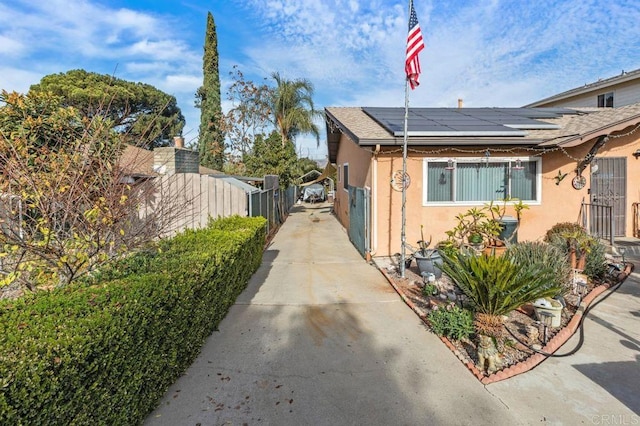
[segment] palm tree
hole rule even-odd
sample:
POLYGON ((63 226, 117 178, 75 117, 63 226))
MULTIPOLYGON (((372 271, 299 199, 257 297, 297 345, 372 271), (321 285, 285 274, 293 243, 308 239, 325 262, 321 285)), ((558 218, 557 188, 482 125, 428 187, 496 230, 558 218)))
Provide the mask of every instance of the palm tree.
POLYGON ((278 83, 276 87, 272 89, 269 101, 269 105, 271 112, 271 120, 281 136, 283 147, 289 142, 293 142, 296 136, 303 133, 312 133, 315 137, 319 145, 319 131, 318 126, 314 123, 314 119, 320 116, 320 112, 315 110, 312 97, 314 89, 312 83, 305 79, 288 80, 282 78, 278 72, 273 72, 272 77, 278 83))

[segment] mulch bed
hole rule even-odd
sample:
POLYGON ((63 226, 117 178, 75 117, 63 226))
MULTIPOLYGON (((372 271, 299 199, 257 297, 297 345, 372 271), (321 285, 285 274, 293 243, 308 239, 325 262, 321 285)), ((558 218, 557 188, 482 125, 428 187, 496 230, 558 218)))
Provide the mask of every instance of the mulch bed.
MULTIPOLYGON (((617 277, 597 282, 588 281, 584 298, 580 299, 576 293, 565 296, 566 307, 562 310, 561 326, 555 328, 547 327, 546 345, 544 339, 544 325, 536 319, 533 306, 529 305, 510 313, 505 319, 505 325, 510 334, 506 335, 505 344, 500 346, 502 362, 502 368, 495 373, 489 374, 477 368, 477 343, 475 338, 461 341, 451 340, 441 336, 440 338, 480 381, 486 384, 502 380, 529 370, 545 360, 546 356, 531 349, 532 347, 543 353, 551 354, 566 342, 576 331, 581 321, 584 310, 596 297, 610 287, 624 280, 633 269, 633 264, 627 264, 625 268, 617 277), (532 332, 531 328, 536 328, 538 333, 532 332)), ((415 264, 405 270, 405 278, 401 277, 395 266, 389 261, 382 264, 377 262, 380 269, 402 298, 428 326, 428 314, 434 307, 445 308, 447 304, 464 304, 464 297, 460 298, 461 292, 453 282, 444 274, 435 283, 439 291, 439 296, 426 296, 422 294, 423 280, 415 264)))

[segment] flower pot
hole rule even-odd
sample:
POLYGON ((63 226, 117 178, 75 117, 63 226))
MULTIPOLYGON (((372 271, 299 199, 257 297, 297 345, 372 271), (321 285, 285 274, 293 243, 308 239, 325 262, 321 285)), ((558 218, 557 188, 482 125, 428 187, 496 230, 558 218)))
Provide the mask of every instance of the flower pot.
POLYGON ((552 327, 559 327, 561 324, 561 317, 563 306, 559 301, 549 298, 535 300, 533 304, 537 319, 545 324, 545 313, 551 314, 550 320, 550 324, 548 323, 546 324, 552 327))
POLYGON ((423 252, 418 251, 414 255, 420 274, 423 276, 430 273, 434 274, 436 278, 440 278, 442 274, 441 266, 443 262, 442 258, 437 250, 427 250, 423 252))
POLYGON ((500 226, 500 232, 498 236, 498 239, 512 243, 517 243, 518 220, 516 218, 509 216, 503 216, 498 222, 500 226))
POLYGON ((506 252, 507 248, 506 246, 502 245, 501 246, 497 245, 492 245, 494 246, 488 246, 483 249, 483 254, 485 254, 489 256, 501 256, 506 252))

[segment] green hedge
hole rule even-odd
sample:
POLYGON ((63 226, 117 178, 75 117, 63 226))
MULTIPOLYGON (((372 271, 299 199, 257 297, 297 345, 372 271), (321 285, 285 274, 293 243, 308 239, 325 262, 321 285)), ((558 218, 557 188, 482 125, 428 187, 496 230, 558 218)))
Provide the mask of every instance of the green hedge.
POLYGON ((214 221, 204 230, 188 231, 161 243, 156 250, 136 254, 98 275, 99 279, 49 292, 43 292, 17 300, 0 302, 0 424, 25 425, 137 424, 143 421, 169 387, 194 360, 205 340, 217 326, 260 264, 265 240, 265 220, 261 218, 244 218, 234 217, 214 221))

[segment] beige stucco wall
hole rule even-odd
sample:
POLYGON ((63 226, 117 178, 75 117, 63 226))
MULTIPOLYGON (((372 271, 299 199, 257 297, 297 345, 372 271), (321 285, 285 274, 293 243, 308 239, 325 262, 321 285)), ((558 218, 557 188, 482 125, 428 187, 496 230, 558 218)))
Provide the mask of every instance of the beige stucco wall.
MULTIPOLYGON (((376 155, 372 154, 373 148, 361 148, 343 135, 337 157, 339 166, 349 162, 349 180, 351 185, 371 188, 372 198, 371 227, 371 248, 373 256, 387 256, 400 251, 402 215, 401 201, 402 193, 393 189, 390 183, 394 172, 402 169, 402 155, 400 147, 384 148, 376 155)), ((594 144, 595 138, 577 147, 560 150, 554 150, 541 154, 542 177, 540 204, 529 203, 529 209, 524 211, 518 235, 519 241, 541 239, 549 228, 559 222, 574 222, 578 220, 582 201, 590 202, 590 166, 583 173, 588 182, 582 190, 575 190, 571 185, 578 159, 584 158, 594 144), (555 179, 559 171, 568 175, 557 185, 555 179)), ((424 225, 424 238, 433 237, 433 244, 446 238, 446 231, 456 226, 455 216, 469 209, 471 205, 441 206, 423 206, 423 166, 424 158, 444 157, 464 157, 460 152, 448 152, 438 149, 421 148, 410 150, 406 169, 412 180, 407 190, 406 217, 406 242, 413 245, 420 239, 420 226, 424 225)), ((625 157, 627 162, 626 221, 626 236, 633 236, 633 214, 632 203, 640 201, 640 159, 636 160, 631 154, 640 148, 640 130, 623 138, 612 139, 598 152, 597 157, 625 157)), ((336 189, 335 213, 342 224, 348 229, 348 194, 343 188, 343 182, 339 180, 336 189)), ((509 154, 492 153, 497 156, 536 156, 539 152, 513 149, 509 154)), ((486 147, 468 147, 467 149, 482 152, 486 147)), ((478 157, 483 155, 475 152, 471 157, 478 157)), ((481 207, 485 203, 480 203, 476 206, 481 207)))
POLYGON ((371 188, 371 179, 370 168, 372 155, 369 148, 362 148, 360 147, 343 134, 341 139, 337 156, 336 167, 338 170, 338 180, 336 184, 334 203, 334 212, 341 223, 345 228, 348 228, 349 220, 349 213, 348 192, 344 187, 344 164, 348 162, 349 168, 349 183, 351 186, 371 188))

